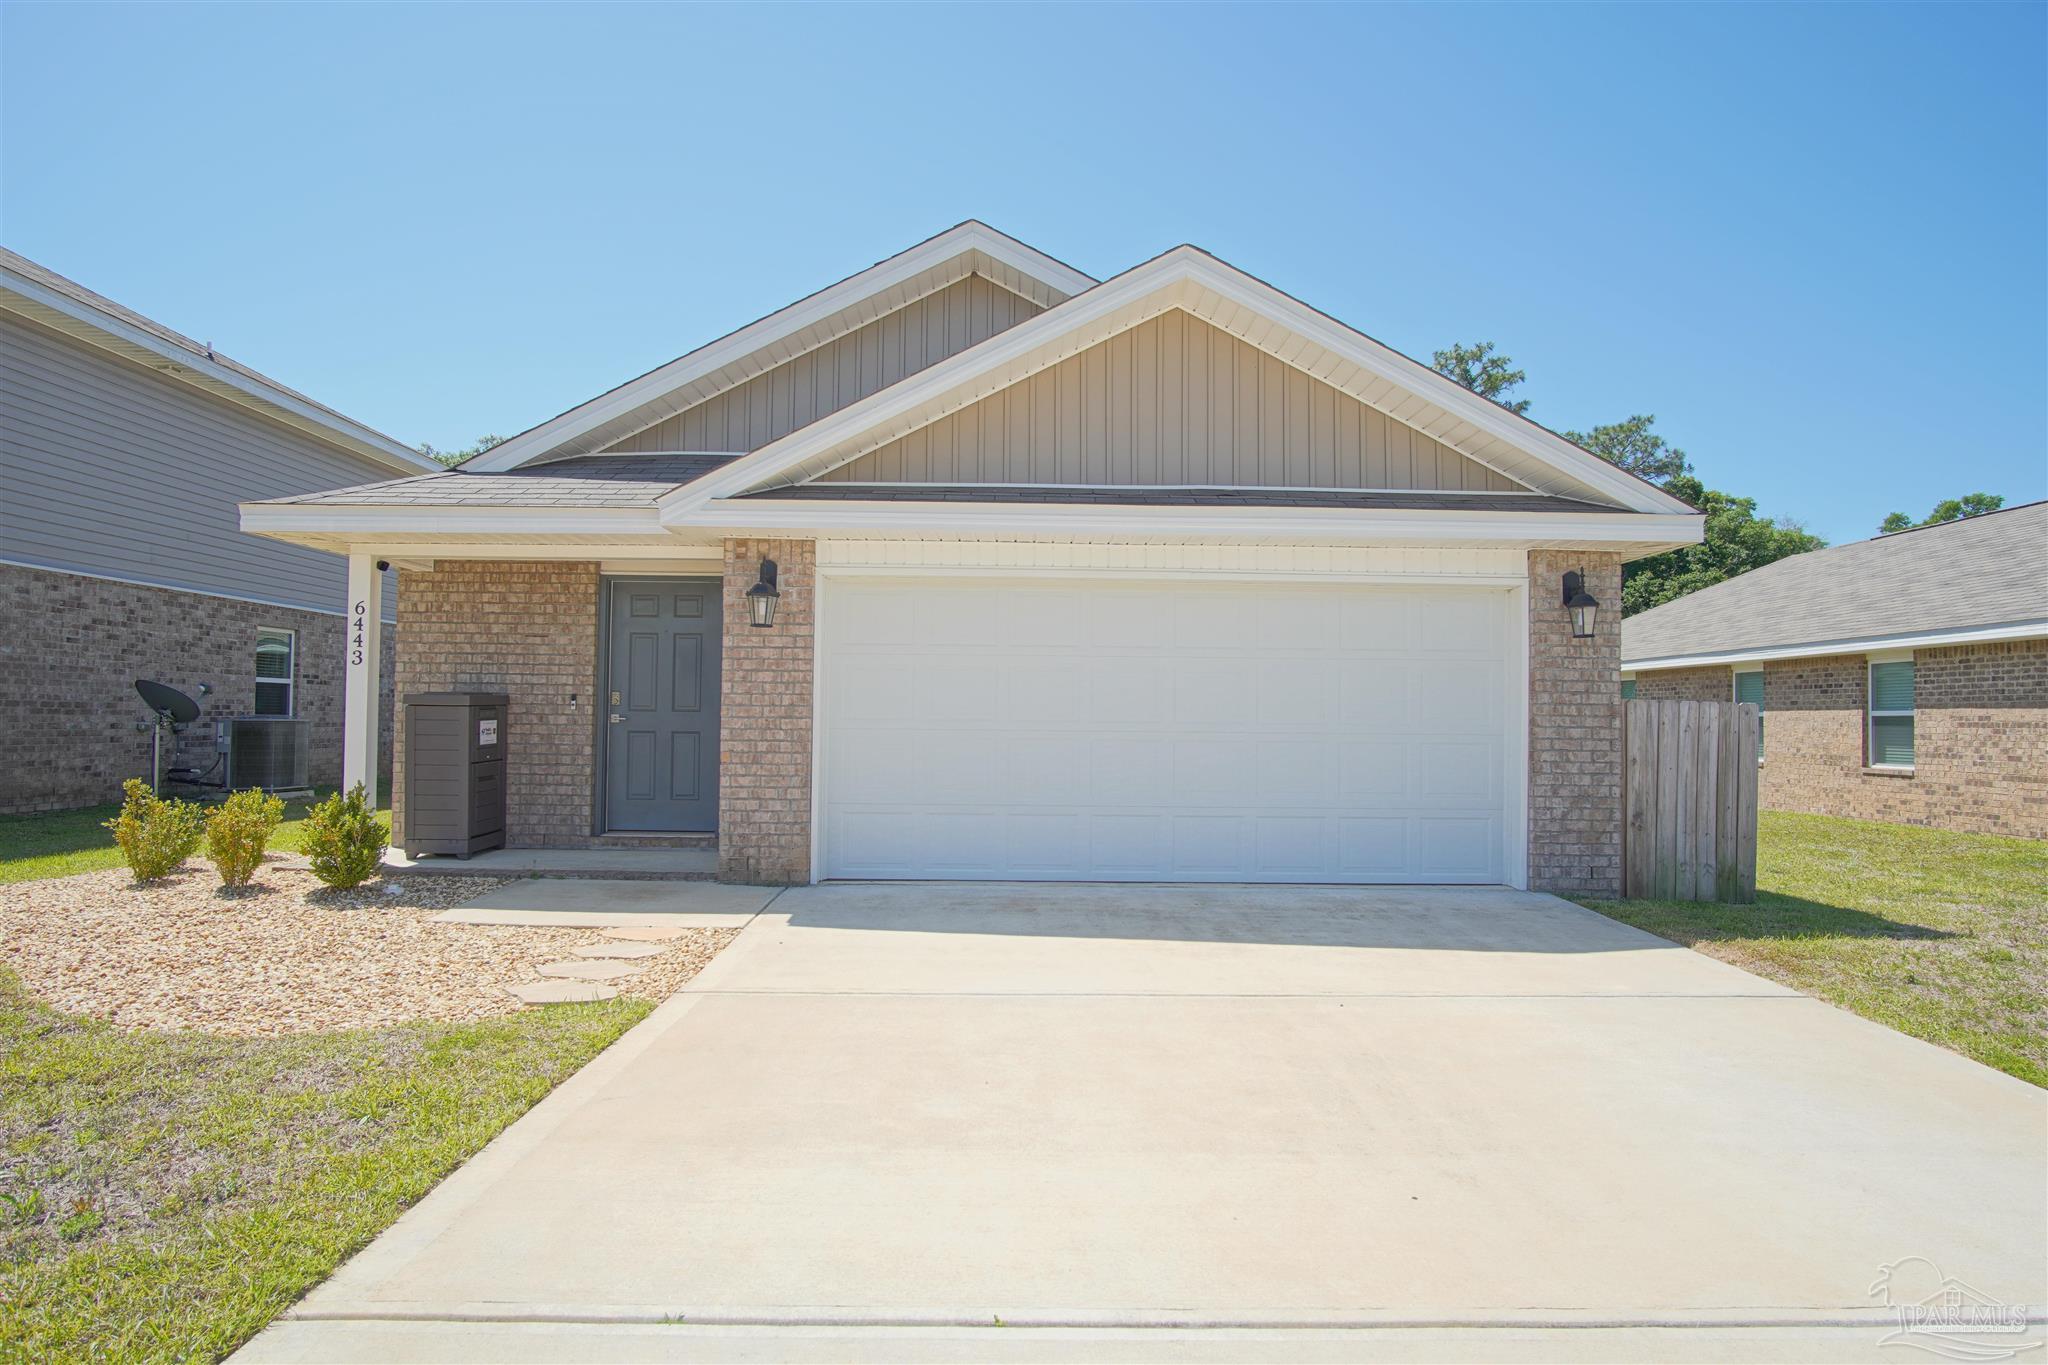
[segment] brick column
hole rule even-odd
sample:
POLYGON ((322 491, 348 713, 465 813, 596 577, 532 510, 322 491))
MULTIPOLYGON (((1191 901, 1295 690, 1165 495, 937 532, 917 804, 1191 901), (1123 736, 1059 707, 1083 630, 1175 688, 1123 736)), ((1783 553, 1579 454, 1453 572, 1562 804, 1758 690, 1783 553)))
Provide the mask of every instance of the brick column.
POLYGON ((719 878, 724 881, 753 884, 799 884, 811 880, 812 714, 814 671, 815 544, 806 540, 727 539, 724 544, 724 630, 719 823, 719 878), (763 557, 777 561, 781 597, 774 625, 766 630, 750 627, 745 594, 757 581, 763 557))
POLYGON ((1609 898, 1621 895, 1623 755, 1618 677, 1621 604, 1621 558, 1616 554, 1567 551, 1529 552, 1529 886, 1535 890, 1609 898), (1583 570, 1587 589, 1600 603, 1594 639, 1573 639, 1562 599, 1561 576, 1573 568, 1583 570))

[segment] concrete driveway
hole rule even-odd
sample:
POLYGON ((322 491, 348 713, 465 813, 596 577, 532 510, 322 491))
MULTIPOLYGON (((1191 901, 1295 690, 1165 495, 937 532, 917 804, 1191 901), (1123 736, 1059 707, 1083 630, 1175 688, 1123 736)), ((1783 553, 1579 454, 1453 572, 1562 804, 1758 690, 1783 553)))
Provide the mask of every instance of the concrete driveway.
POLYGON ((1890 1314, 1871 1286, 1905 1257, 2005 1303, 2048 1303, 2048 1103, 2037 1089, 1551 897, 1495 890, 852 884, 790 890, 679 996, 527 1116, 250 1348, 248 1359, 449 1358, 1275 1358, 1874 1358, 1890 1314))

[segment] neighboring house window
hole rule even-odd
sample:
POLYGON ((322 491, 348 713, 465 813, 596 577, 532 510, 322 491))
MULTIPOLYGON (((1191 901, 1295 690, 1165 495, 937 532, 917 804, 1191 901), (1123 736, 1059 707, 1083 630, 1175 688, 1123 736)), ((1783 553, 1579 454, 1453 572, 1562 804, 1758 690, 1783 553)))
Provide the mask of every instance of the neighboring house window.
POLYGON ((1636 680, 1632 678, 1623 678, 1621 682, 1621 696, 1623 700, 1633 700, 1636 696, 1636 680))
POLYGON ((1760 715, 1757 757, 1760 763, 1764 758, 1763 722, 1761 716, 1764 700, 1763 673, 1760 668, 1746 671, 1737 671, 1734 675, 1734 700, 1738 703, 1751 703, 1758 707, 1760 715))
POLYGON ((293 690, 295 674, 295 633, 289 630, 259 627, 255 656, 255 691, 254 714, 266 716, 289 716, 293 714, 293 690))
POLYGON ((1915 663, 1909 659, 1873 660, 1869 665, 1869 718, 1868 755, 1871 766, 1894 767, 1913 767, 1914 761, 1915 663))

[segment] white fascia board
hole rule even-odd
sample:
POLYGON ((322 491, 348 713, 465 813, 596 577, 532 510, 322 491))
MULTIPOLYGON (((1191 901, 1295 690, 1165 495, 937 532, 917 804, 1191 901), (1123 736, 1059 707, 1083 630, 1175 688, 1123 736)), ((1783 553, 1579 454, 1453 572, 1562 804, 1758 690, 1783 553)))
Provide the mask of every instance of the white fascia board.
POLYGON ((1259 314, 1287 332, 1455 414, 1473 426, 1636 513, 1697 516, 1687 504, 1251 277, 1191 247, 1180 247, 800 430, 660 499, 665 518, 713 500, 752 490, 798 470, 817 476, 805 463, 845 451, 845 460, 866 452, 859 438, 872 430, 900 436, 893 423, 922 425, 1023 379, 1129 326, 1181 304, 1195 291, 1206 290, 1259 314))
POLYGON ((1700 542, 1703 533, 1700 515, 1529 513, 1395 509, 1367 511, 1345 508, 1193 508, 1168 506, 976 504, 956 502, 910 505, 899 501, 719 499, 665 522, 671 529, 772 530, 778 533, 888 533, 977 536, 996 535, 1199 538, 1304 538, 1329 543, 1397 543, 1438 544, 1492 542, 1626 546, 1646 554, 1700 542))
POLYGON ((1919 649, 2048 637, 2048 618, 2018 622, 1805 643, 1791 645, 1643 659, 1623 659, 1622 667, 1639 672, 1691 667, 1734 665, 1772 660, 1919 649))
POLYGON ((678 388, 818 323, 866 299, 976 250, 1068 296, 1096 287, 1094 279, 978 222, 970 221, 826 288, 497 445, 463 466, 473 472, 497 472, 517 467, 590 430, 622 416, 678 388))
POLYGON ((653 508, 535 508, 307 505, 254 502, 238 505, 242 532, 286 537, 296 534, 341 535, 368 541, 382 534, 419 534, 522 536, 567 535, 664 535, 664 530, 653 508))
POLYGON ((323 408, 286 389, 266 383, 167 341, 147 330, 10 271, 0 272, 0 290, 109 339, 118 355, 136 350, 170 363, 171 369, 153 368, 217 396, 235 399, 275 420, 281 419, 300 429, 310 429, 362 457, 406 473, 442 471, 443 465, 382 433, 323 408))

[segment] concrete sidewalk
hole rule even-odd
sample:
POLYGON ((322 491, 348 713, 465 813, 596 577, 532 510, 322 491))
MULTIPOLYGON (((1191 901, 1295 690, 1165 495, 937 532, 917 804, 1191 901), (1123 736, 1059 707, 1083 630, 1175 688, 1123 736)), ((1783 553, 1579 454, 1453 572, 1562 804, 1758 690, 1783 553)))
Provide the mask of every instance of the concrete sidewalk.
POLYGON ((688 988, 529 1114, 244 1352, 245 1359, 1288 1359, 1877 1358, 1888 1310, 1868 1292, 1885 1266, 1915 1256, 2000 1302, 2042 1305, 2048 1276, 2048 1100, 2034 1088, 1553 898, 1502 891, 1186 887, 850 885, 788 891, 688 988))

